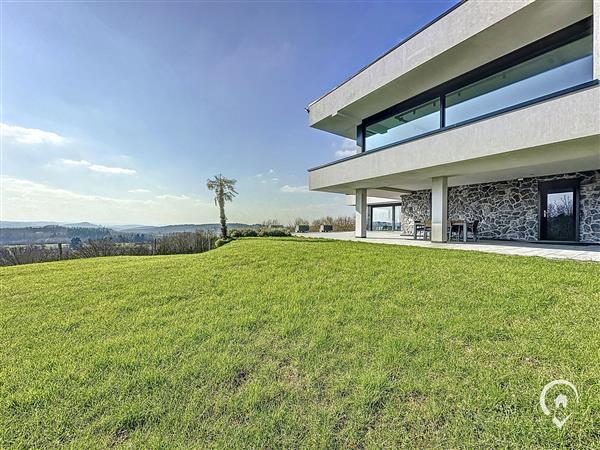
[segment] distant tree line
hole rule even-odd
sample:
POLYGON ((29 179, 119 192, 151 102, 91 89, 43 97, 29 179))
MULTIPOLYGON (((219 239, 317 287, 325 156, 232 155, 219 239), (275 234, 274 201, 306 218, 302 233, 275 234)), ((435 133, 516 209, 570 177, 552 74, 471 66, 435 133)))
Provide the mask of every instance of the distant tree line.
POLYGON ((108 228, 68 227, 49 225, 50 226, 38 227, 10 228, 4 228, 0 229, 0 244, 5 245, 7 244, 56 243, 60 242, 65 243, 69 242, 72 238, 77 237, 84 241, 102 239, 110 235, 115 232, 108 228))

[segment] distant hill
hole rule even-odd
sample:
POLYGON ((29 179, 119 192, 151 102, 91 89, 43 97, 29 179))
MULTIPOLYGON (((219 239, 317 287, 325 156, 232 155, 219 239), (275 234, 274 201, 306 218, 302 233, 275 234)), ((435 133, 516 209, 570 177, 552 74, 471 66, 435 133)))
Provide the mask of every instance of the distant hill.
POLYGON ((38 227, 42 227, 50 225, 60 225, 60 222, 44 221, 0 221, 0 228, 17 228, 38 227))
POLYGON ((63 224, 62 226, 69 228, 104 228, 100 225, 95 224, 88 222, 80 222, 78 223, 71 223, 63 224))
POLYGON ((137 228, 142 228, 146 226, 139 224, 126 224, 122 225, 116 224, 106 224, 107 227, 117 231, 126 231, 130 229, 137 228))
POLYGON ((90 239, 94 240, 104 238, 112 235, 112 231, 106 228, 86 227, 67 227, 55 225, 47 225, 42 227, 26 227, 4 228, 0 229, 0 244, 5 245, 51 244, 60 243, 68 243, 72 238, 77 237, 84 241, 90 239))
POLYGON ((0 228, 27 228, 34 227, 57 226, 61 226, 71 228, 105 228, 101 225, 95 224, 88 222, 71 223, 48 221, 0 221, 0 228))
MULTIPOLYGON (((220 230, 220 225, 216 223, 206 224, 187 224, 160 226, 123 225, 118 228, 114 227, 108 228, 87 222, 75 223, 60 225, 55 222, 27 222, 3 221, 0 230, 0 245, 14 245, 68 243, 72 237, 78 237, 84 241, 91 239, 101 239, 109 236, 119 242, 135 242, 146 241, 155 236, 159 236, 182 232, 192 232, 198 230, 211 231, 217 234, 220 230), (47 225, 36 225, 41 223, 47 225)), ((228 225, 229 230, 256 227, 260 226, 237 223, 232 223, 228 225)))
MULTIPOLYGON (((141 226, 133 228, 127 228, 123 229, 128 233, 162 235, 180 232, 192 232, 198 230, 207 230, 216 232, 220 230, 220 224, 216 223, 211 223, 209 224, 185 224, 161 226, 141 226)), ((237 229, 258 227, 258 225, 252 225, 240 223, 228 223, 227 225, 229 229, 237 229)))

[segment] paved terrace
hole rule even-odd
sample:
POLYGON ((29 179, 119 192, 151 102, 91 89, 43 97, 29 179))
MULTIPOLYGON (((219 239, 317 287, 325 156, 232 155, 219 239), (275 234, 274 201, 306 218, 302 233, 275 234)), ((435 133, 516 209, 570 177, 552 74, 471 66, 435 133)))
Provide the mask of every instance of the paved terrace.
POLYGON ((367 232, 367 238, 356 238, 353 232, 337 232, 321 233, 317 232, 301 233, 296 233, 295 236, 313 237, 364 242, 397 245, 405 245, 432 248, 453 249, 523 256, 534 256, 557 259, 569 259, 583 261, 593 261, 600 262, 600 245, 563 245, 508 241, 496 241, 462 242, 434 243, 422 240, 415 240, 411 237, 392 232, 374 232, 367 232))

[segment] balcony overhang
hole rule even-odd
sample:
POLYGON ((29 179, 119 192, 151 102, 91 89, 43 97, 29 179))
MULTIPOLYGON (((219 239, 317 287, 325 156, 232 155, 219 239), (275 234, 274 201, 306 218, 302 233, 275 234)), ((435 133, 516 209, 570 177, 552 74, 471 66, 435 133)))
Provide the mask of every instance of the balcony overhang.
POLYGON ((463 2, 435 21, 410 37, 339 86, 311 104, 308 109, 310 126, 352 139, 356 138, 356 127, 363 119, 487 63, 589 16, 594 12, 592 0, 555 2, 547 1, 519 0, 499 2, 470 1, 463 2))
POLYGON ((600 169, 600 85, 597 85, 460 127, 444 131, 385 149, 360 154, 342 161, 311 170, 309 176, 310 190, 351 194, 358 188, 377 189, 384 187, 410 191, 429 188, 433 177, 448 176, 449 185, 460 185, 527 177, 600 169))

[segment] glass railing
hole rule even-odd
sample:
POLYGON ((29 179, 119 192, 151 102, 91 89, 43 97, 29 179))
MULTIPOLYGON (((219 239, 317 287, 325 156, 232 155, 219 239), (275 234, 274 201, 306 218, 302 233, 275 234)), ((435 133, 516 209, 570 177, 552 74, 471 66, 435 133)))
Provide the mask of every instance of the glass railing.
POLYGON ((400 141, 440 128, 440 102, 438 98, 404 112, 392 116, 371 125, 365 127, 365 149, 369 150, 388 145, 392 143, 400 141))

